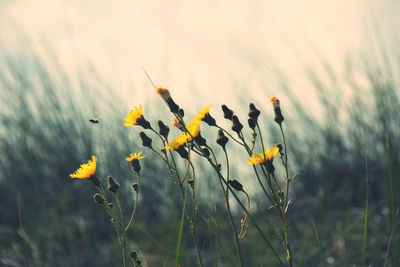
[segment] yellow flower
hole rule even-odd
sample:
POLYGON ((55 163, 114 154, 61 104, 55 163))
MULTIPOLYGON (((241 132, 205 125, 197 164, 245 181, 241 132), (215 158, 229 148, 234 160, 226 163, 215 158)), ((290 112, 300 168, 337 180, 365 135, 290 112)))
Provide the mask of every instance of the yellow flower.
POLYGON ((82 164, 79 169, 72 174, 70 174, 70 177, 73 178, 86 179, 91 177, 95 174, 96 168, 97 159, 93 154, 92 159, 93 160, 89 160, 87 164, 82 164))
MULTIPOLYGON (((200 130, 200 126, 203 118, 208 114, 211 107, 211 105, 209 105, 202 109, 186 126, 186 128, 188 132, 184 132, 180 135, 177 137, 166 146, 165 149, 172 150, 176 150, 186 143, 186 142, 190 141, 199 134, 200 130)), ((178 128, 179 128, 180 122, 176 119, 175 118, 172 124, 178 128)))
POLYGON ((197 118, 200 120, 204 119, 204 118, 209 112, 211 108, 211 105, 207 105, 209 106, 206 106, 200 111, 196 117, 197 118))
POLYGON ((178 149, 187 142, 188 138, 189 137, 185 134, 181 134, 168 144, 165 148, 165 149, 170 150, 176 150, 178 149))
POLYGON ((130 111, 124 119, 126 122, 122 124, 127 127, 131 126, 136 125, 138 124, 138 120, 142 119, 143 117, 143 110, 141 105, 140 104, 138 109, 138 107, 134 107, 133 111, 132 108, 130 111))
POLYGON ((144 154, 142 157, 141 154, 143 152, 138 152, 140 153, 131 153, 129 157, 126 157, 126 161, 133 161, 131 160, 135 159, 139 160, 145 157, 144 154))
POLYGON ((275 156, 279 151, 279 148, 276 146, 274 146, 271 148, 268 147, 263 153, 259 154, 254 153, 252 156, 252 157, 249 158, 248 163, 252 165, 256 164, 260 164, 266 162, 272 162, 272 161, 275 156))

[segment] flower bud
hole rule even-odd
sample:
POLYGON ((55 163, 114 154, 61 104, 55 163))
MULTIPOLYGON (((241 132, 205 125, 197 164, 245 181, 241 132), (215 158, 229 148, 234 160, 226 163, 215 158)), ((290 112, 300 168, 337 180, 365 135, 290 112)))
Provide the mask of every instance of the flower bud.
POLYGON ((116 182, 112 176, 108 176, 108 190, 113 193, 116 194, 118 192, 120 185, 116 182))
POLYGON ((134 182, 136 183, 132 183, 132 186, 133 190, 137 193, 139 189, 139 187, 138 183, 134 182))
POLYGON ((169 132, 169 127, 164 124, 160 119, 158 122, 159 130, 159 134, 165 138, 167 139, 169 132))
POLYGON ((256 126, 256 122, 253 118, 249 118, 248 120, 248 124, 251 129, 254 129, 256 126))
POLYGON ((225 105, 222 105, 222 109, 224 114, 224 118, 231 120, 232 120, 232 115, 233 117, 234 112, 225 105))
POLYGON ((242 184, 235 179, 230 180, 228 181, 230 186, 238 191, 243 191, 243 188, 242 184))
POLYGON ((137 258, 137 253, 134 251, 133 250, 130 254, 131 259, 136 260, 137 258))
POLYGON ((93 195, 93 200, 94 198, 95 203, 101 206, 104 205, 105 201, 105 198, 103 197, 104 196, 98 193, 97 193, 93 195))
POLYGON ((228 141, 228 139, 224 134, 222 130, 219 130, 218 132, 218 136, 216 141, 218 145, 219 144, 224 150, 226 145, 226 144, 228 141))
POLYGON ((183 118, 185 114, 184 115, 184 111, 181 107, 178 111, 178 113, 181 117, 182 118, 183 118))
POLYGON ((114 206, 114 204, 110 202, 109 201, 108 205, 111 210, 114 206))
POLYGON ((250 103, 249 106, 250 109, 249 116, 251 118, 256 122, 257 122, 257 120, 260 114, 260 112, 255 106, 253 103, 250 103))
POLYGON ((202 146, 206 146, 206 139, 205 139, 201 136, 200 131, 197 136, 194 137, 194 139, 198 144, 198 145, 202 146))
POLYGON ((202 120, 208 124, 208 125, 212 126, 216 126, 216 120, 208 113, 207 113, 202 120))
POLYGON ((169 98, 165 100, 167 104, 170 109, 170 111, 174 113, 178 113, 179 109, 179 106, 174 102, 172 98, 169 98))
POLYGON ((184 146, 181 146, 177 149, 176 150, 183 159, 188 159, 188 153, 186 149, 185 150, 184 146))
POLYGON ((202 148, 203 151, 206 157, 209 157, 210 156, 210 152, 208 148, 202 148))
POLYGON ((240 122, 237 116, 235 114, 232 118, 233 125, 232 126, 232 130, 236 132, 238 134, 239 134, 243 127, 243 126, 240 122))
POLYGON ((194 186, 194 179, 188 179, 188 183, 191 187, 193 190, 194 186))
POLYGON ((271 97, 270 100, 272 102, 274 110, 275 115, 274 120, 279 124, 281 124, 284 119, 284 118, 281 111, 280 107, 280 103, 279 99, 275 97, 271 97))
POLYGON ((140 132, 139 134, 142 141, 142 145, 146 147, 150 147, 151 148, 152 139, 147 136, 144 132, 140 132))
POLYGON ((277 195, 281 198, 285 197, 284 196, 284 193, 280 188, 277 192, 277 195))

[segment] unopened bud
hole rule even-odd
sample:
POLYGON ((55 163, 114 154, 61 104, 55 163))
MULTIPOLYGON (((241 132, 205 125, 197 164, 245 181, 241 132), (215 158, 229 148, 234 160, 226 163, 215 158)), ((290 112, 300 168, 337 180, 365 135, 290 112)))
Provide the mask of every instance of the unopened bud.
POLYGON ((169 132, 169 127, 164 124, 160 119, 158 122, 159 130, 159 134, 165 138, 167 139, 169 132))
POLYGON ((222 109, 224 114, 224 118, 231 120, 232 120, 232 119, 234 112, 225 105, 222 105, 222 109))
POLYGON ((133 250, 130 254, 131 259, 136 260, 137 258, 137 253, 134 251, 133 250))
POLYGON ((208 113, 207 113, 202 120, 208 124, 208 125, 212 126, 216 126, 216 120, 208 113))
POLYGON ((280 103, 279 99, 275 97, 271 97, 270 100, 273 105, 275 115, 274 120, 279 124, 281 124, 284 119, 283 115, 282 114, 280 107, 280 103))
POLYGON ((243 191, 243 188, 242 184, 235 179, 230 180, 228 181, 230 186, 238 191, 243 191))
POLYGON ((177 149, 176 150, 183 159, 188 159, 188 153, 186 149, 185 150, 184 146, 182 146, 177 149))
POLYGON ((249 117, 252 118, 256 123, 257 121, 257 120, 260 114, 260 112, 255 106, 253 103, 250 103, 249 106, 250 109, 249 113, 249 117))
POLYGON ((185 114, 183 109, 181 107, 178 111, 178 115, 179 114, 181 118, 183 118, 185 114))
POLYGON ((98 193, 97 193, 93 195, 93 200, 94 198, 95 203, 101 206, 104 205, 105 201, 105 198, 103 197, 104 196, 98 193))
POLYGON ((202 149, 206 157, 209 157, 210 156, 210 152, 208 148, 204 148, 202 149))
POLYGON ((206 139, 205 139, 201 136, 200 131, 197 136, 194 137, 194 139, 197 143, 198 145, 202 146, 206 146, 206 139))
POLYGON ((147 136, 144 132, 140 132, 139 134, 142 141, 142 145, 146 147, 150 147, 151 148, 152 139, 147 136))
POLYGON ((116 194, 118 192, 120 185, 116 182, 112 176, 108 176, 108 190, 113 193, 116 194))
POLYGON ((235 114, 232 118, 233 125, 232 126, 232 130, 239 134, 242 129, 243 129, 243 125, 240 122, 237 116, 235 114))
POLYGON ((248 120, 248 124, 251 129, 254 129, 256 126, 256 122, 253 118, 249 118, 248 120))
POLYGON ((137 193, 139 189, 139 187, 138 183, 134 182, 136 183, 132 183, 132 186, 133 190, 137 193))
POLYGON ((216 141, 218 145, 219 144, 224 150, 226 145, 226 144, 228 141, 228 139, 224 134, 222 130, 219 130, 218 132, 218 136, 216 141))

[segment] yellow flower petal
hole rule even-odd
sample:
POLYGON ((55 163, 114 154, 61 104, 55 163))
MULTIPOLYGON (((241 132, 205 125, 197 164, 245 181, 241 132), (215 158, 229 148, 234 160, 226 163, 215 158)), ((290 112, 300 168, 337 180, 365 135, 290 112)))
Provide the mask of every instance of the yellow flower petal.
POLYGON ((125 119, 124 117, 125 122, 122 124, 126 127, 137 125, 138 118, 139 119, 143 117, 143 110, 141 105, 140 104, 138 109, 138 107, 134 107, 134 109, 131 109, 129 113, 127 115, 125 119))
POLYGON ((133 159, 137 159, 139 160, 145 157, 144 154, 142 157, 141 154, 143 152, 138 152, 140 153, 131 153, 129 157, 126 157, 126 161, 132 161, 133 159))
POLYGON ((82 164, 78 170, 77 170, 72 174, 70 174, 70 177, 73 178, 85 179, 89 178, 95 174, 96 168, 97 159, 93 154, 92 159, 93 160, 89 160, 88 163, 84 164, 82 164))

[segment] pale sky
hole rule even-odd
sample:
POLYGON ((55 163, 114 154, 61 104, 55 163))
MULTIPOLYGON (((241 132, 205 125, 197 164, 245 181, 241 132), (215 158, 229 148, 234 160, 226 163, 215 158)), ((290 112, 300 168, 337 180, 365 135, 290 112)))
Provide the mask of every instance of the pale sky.
MULTIPOLYGON (((56 53, 67 70, 73 70, 87 61, 92 62, 104 78, 129 105, 137 105, 154 96, 154 91, 142 70, 142 66, 146 69, 156 84, 170 89, 177 103, 196 103, 195 110, 207 103, 219 105, 223 102, 234 106, 237 95, 249 102, 253 97, 258 100, 275 95, 281 97, 275 72, 282 71, 303 96, 312 99, 313 94, 304 78, 304 66, 314 64, 322 55, 340 73, 347 55, 364 47, 364 31, 366 19, 380 5, 378 1, 352 0, 340 0, 332 1, 310 0, 295 1, 291 0, 256 0, 250 1, 228 0, 208 0, 196 1, 180 0, 162 1, 148 0, 144 1, 122 0, 111 1, 99 0, 2 0, 0 4, 0 46, 14 51, 20 49, 21 37, 29 37, 39 45, 43 38, 56 53)), ((46 49, 35 48, 45 53, 46 49)))

